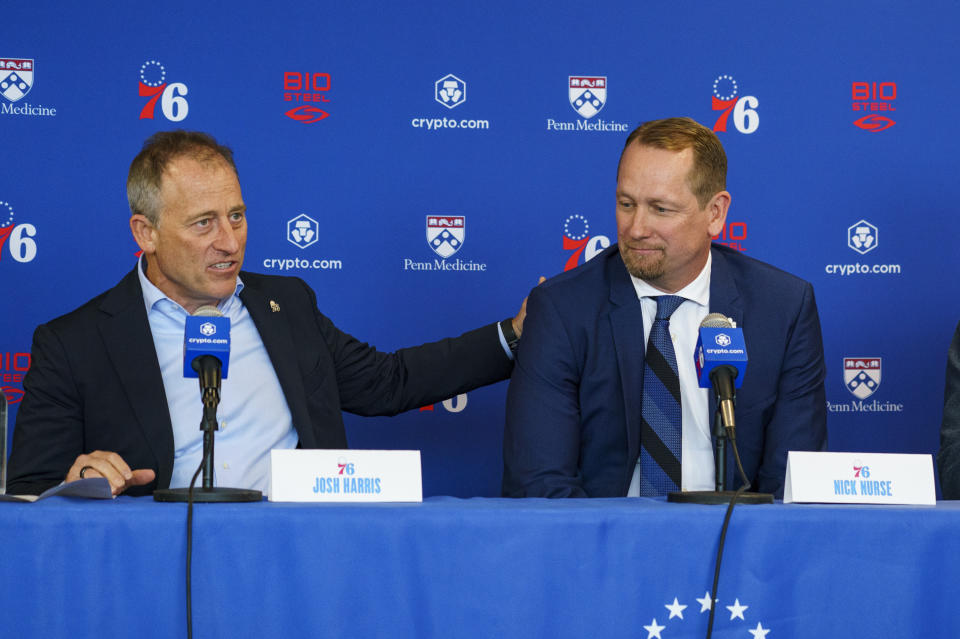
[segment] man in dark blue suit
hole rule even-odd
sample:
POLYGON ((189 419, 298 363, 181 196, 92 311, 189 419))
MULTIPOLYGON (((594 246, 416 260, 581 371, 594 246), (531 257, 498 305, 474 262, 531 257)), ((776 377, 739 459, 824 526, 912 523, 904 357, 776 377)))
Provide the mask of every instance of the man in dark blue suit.
MULTIPOLYGON (((715 401, 712 391, 698 388, 693 358, 700 322, 709 313, 722 313, 742 328, 750 359, 736 403, 737 441, 745 472, 755 489, 782 497, 787 451, 824 449, 826 439, 825 370, 818 314, 811 284, 711 241, 724 227, 730 200, 726 187, 726 155, 713 132, 685 117, 644 123, 629 135, 618 168, 616 216, 619 242, 585 264, 541 284, 530 295, 526 325, 508 393, 505 437, 503 493, 508 496, 597 497, 664 494, 658 481, 682 490, 714 489, 711 418, 715 401), (662 384, 670 393, 652 396, 651 374, 672 369, 673 382, 662 384), (646 342, 656 321, 669 328, 661 348, 655 350, 646 342), (669 319, 656 317, 662 296, 679 297, 669 319), (674 434, 661 435, 660 424, 669 413, 674 434)), ((727 488, 741 484, 728 459, 727 488)))
POLYGON ((246 211, 231 151, 206 134, 175 131, 153 135, 132 163, 127 184, 131 230, 144 254, 137 267, 112 288, 74 311, 39 327, 34 336, 31 369, 24 382, 25 395, 18 413, 9 468, 9 493, 37 494, 58 483, 88 477, 107 477, 115 493, 148 494, 156 488, 185 487, 201 459, 200 398, 196 381, 182 376, 185 317, 206 305, 231 318, 231 359, 218 416, 225 427, 217 438, 216 484, 266 490, 269 478, 269 451, 274 448, 346 448, 342 410, 364 415, 388 415, 435 402, 507 377, 513 365, 509 353, 522 327, 523 314, 452 338, 386 354, 337 329, 317 308, 316 294, 300 279, 241 272, 247 234, 246 211))

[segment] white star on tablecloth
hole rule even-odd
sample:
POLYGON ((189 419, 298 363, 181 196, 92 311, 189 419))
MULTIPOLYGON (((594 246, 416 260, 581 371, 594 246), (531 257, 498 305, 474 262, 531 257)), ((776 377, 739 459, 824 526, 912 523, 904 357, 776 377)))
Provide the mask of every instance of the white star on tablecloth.
POLYGON ((702 605, 700 611, 701 613, 711 610, 711 604, 710 593, 709 591, 705 593, 704 598, 697 598, 696 601, 702 605))
POLYGON ((648 632, 647 639, 662 639, 660 632, 667 626, 662 626, 658 625, 655 617, 652 621, 651 625, 643 626, 648 632))
POLYGON ((738 617, 742 620, 745 620, 743 614, 744 611, 750 607, 748 606, 744 606, 739 603, 739 599, 735 599, 735 604, 732 606, 725 606, 731 612, 730 621, 738 617))
POLYGON ((665 605, 665 608, 670 611, 669 620, 675 617, 679 617, 682 621, 683 617, 682 611, 689 606, 679 604, 678 600, 675 596, 673 603, 669 605, 665 605))
POLYGON ((756 628, 748 631, 753 635, 754 639, 765 639, 766 635, 770 632, 770 629, 764 629, 759 621, 756 628))

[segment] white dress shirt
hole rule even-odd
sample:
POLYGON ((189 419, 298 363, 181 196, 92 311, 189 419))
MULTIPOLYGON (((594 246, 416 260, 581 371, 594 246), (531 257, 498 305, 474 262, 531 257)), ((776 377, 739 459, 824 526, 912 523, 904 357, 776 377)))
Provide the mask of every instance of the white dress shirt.
MULTIPOLYGON (((239 296, 244 284, 238 279, 235 293, 219 304, 218 309, 231 320, 231 335, 229 377, 222 381, 221 401, 218 411, 220 427, 215 436, 214 465, 214 486, 256 489, 266 493, 269 485, 270 450, 296 448, 298 438, 286 400, 264 345, 253 321, 239 296)), ((186 310, 164 294, 146 278, 141 260, 138 270, 149 322, 158 359, 173 430, 174 460, 170 488, 187 487, 202 458, 202 433, 199 427, 203 412, 198 379, 183 376, 183 345, 186 310)), ((199 476, 196 486, 202 485, 199 476)))
MULTIPOLYGON (((673 294, 686 299, 670 317, 670 332, 676 357, 681 391, 682 447, 681 457, 682 490, 713 490, 715 486, 714 460, 709 415, 709 390, 699 387, 694 361, 694 352, 699 334, 700 324, 709 312, 709 298, 712 257, 708 254, 707 262, 701 272, 690 284, 673 294)), ((648 340, 657 309, 656 297, 667 294, 631 275, 635 287, 642 306, 644 334, 648 340)), ((627 496, 639 496, 640 469, 638 463, 634 470, 633 476, 627 496)))

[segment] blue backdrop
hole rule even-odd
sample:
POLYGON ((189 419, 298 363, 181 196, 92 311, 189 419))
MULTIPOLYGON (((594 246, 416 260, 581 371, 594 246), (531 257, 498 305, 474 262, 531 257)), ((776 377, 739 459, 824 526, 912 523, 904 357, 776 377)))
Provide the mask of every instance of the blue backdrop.
MULTIPOLYGON (((684 114, 714 128, 727 148, 732 206, 722 241, 812 281, 818 298, 827 357, 830 449, 929 453, 937 450, 946 350, 960 312, 952 199, 957 168, 955 117, 957 2, 669 3, 599 2, 523 6, 513 2, 396 4, 271 2, 96 3, 18 2, 5 7, 0 52, 0 128, 3 158, 0 190, 0 385, 13 403, 20 400, 34 326, 75 307, 115 283, 135 262, 124 187, 129 162, 152 131, 174 128, 206 130, 234 148, 250 217, 246 269, 301 276, 317 290, 320 307, 343 329, 386 350, 427 341, 512 315, 536 279, 582 262, 616 237, 613 208, 616 164, 627 131, 643 120, 684 114), (429 215, 463 218, 455 254, 431 249, 429 215)), ((425 494, 496 495, 499 487, 505 383, 392 419, 347 418, 352 447, 422 449, 425 494)))

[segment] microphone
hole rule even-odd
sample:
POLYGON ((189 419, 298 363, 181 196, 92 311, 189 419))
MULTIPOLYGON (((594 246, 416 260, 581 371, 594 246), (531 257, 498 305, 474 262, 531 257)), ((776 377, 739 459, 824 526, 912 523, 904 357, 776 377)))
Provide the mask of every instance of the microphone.
POLYGON ((701 322, 699 335, 695 353, 695 364, 700 388, 713 388, 718 400, 721 422, 731 440, 735 439, 735 418, 734 413, 735 389, 741 386, 746 368, 747 354, 742 329, 737 328, 734 321, 719 313, 711 313, 701 322))
MULTIPOLYGON (((186 318, 184 338, 184 378, 199 378, 203 407, 200 429, 203 433, 203 454, 201 463, 188 488, 171 488, 154 490, 154 500, 164 502, 240 502, 261 501, 263 495, 257 490, 222 487, 214 487, 214 433, 218 429, 217 410, 220 400, 221 379, 226 379, 228 374, 230 346, 230 319, 213 306, 202 306, 186 318), (194 491, 194 482, 202 470, 202 488, 194 491)), ((192 511, 188 507, 188 521, 192 511)))
POLYGON ((746 503, 773 503, 773 495, 764 493, 744 493, 752 486, 742 466, 736 443, 734 409, 735 389, 742 386, 747 360, 747 355, 742 328, 737 328, 733 320, 719 313, 711 313, 701 322, 694 358, 699 387, 713 389, 718 400, 718 409, 713 428, 715 475, 715 491, 692 491, 668 493, 668 502, 713 504, 729 503, 726 520, 730 515, 733 505, 739 501, 746 503), (741 487, 737 491, 724 490, 727 464, 726 445, 728 439, 732 447, 734 459, 742 481, 741 487))
POLYGON ((183 373, 185 378, 198 378, 205 406, 209 402, 219 403, 221 379, 226 379, 228 375, 230 346, 230 319, 226 317, 217 309, 211 306, 202 306, 192 315, 186 318, 184 341, 184 366, 183 373))

